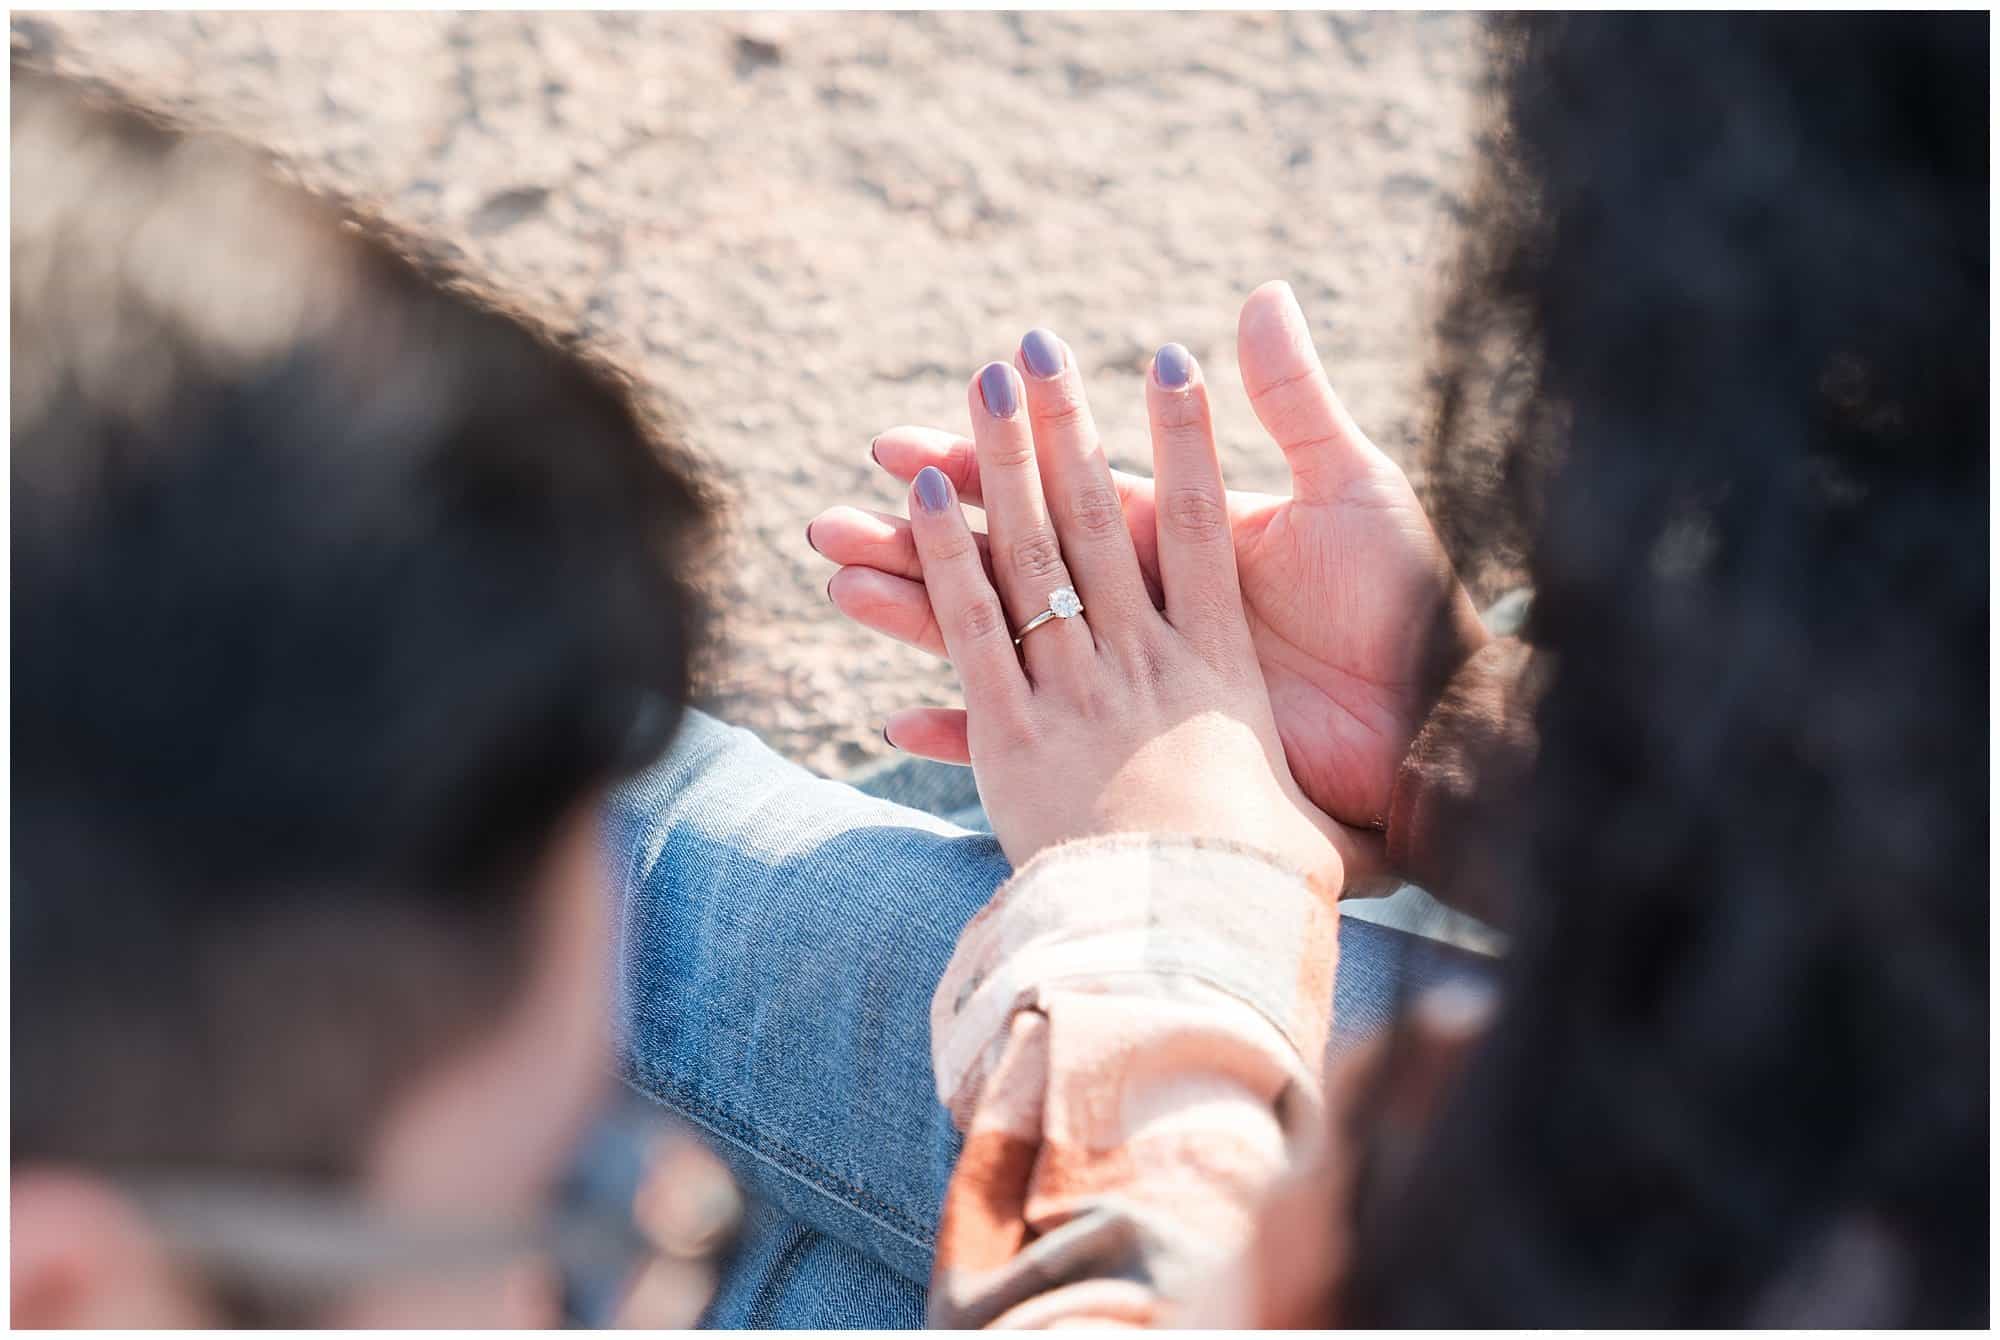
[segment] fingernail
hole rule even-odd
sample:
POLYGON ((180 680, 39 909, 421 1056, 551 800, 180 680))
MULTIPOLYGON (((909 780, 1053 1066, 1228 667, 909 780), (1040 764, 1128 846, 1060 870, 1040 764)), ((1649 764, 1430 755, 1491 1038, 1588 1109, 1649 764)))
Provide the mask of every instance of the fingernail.
POLYGON ((1050 331, 1035 327, 1023 337, 1020 347, 1024 362, 1032 374, 1043 379, 1053 377, 1062 371, 1065 362, 1062 345, 1050 331))
POLYGON ((919 503, 926 512, 934 514, 943 512, 949 504, 950 494, 946 477, 935 466, 926 466, 916 475, 914 487, 919 503))
POLYGON ((816 544, 813 539, 812 528, 812 524, 810 521, 805 528, 805 537, 808 545, 815 553, 819 552, 816 544))
POLYGON ((1172 390, 1184 388, 1189 382, 1192 374, 1192 359, 1187 349, 1176 343, 1170 343, 1158 349, 1154 361, 1155 377, 1163 388, 1172 390))
POLYGON ((840 574, 836 572, 833 577, 829 577, 825 587, 825 595, 830 604, 834 601, 831 592, 832 580, 840 574))
POLYGON ((1018 405, 1011 371, 1006 364, 995 362, 987 365, 979 375, 981 397, 988 412, 995 417, 1005 419, 1015 416, 1018 405))
POLYGON ((881 730, 881 735, 885 743, 892 748, 896 747, 887 727, 885 723, 881 730))

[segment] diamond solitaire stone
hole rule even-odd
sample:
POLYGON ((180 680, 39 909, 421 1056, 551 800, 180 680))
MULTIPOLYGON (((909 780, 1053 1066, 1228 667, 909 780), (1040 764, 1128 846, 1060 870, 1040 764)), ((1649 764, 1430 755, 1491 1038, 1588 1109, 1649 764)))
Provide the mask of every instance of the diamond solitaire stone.
POLYGON ((1075 591, 1068 587, 1062 587, 1051 592, 1048 599, 1048 610, 1059 618, 1067 619, 1075 617, 1082 612, 1083 606, 1075 591))

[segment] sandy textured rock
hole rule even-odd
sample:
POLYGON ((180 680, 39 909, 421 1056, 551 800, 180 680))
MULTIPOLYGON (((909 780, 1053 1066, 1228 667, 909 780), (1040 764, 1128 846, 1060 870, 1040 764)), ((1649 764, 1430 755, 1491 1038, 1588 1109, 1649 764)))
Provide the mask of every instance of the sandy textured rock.
POLYGON ((1246 487, 1284 488, 1283 462, 1259 433, 1236 382, 1233 320, 1243 294, 1272 276, 1294 283, 1344 396, 1381 445, 1405 458, 1423 421, 1426 339, 1467 184, 1479 54, 1474 21, 1461 16, 1283 14, 531 15, 233 14, 16 15, 14 49, 58 68, 99 75, 281 151, 303 177, 372 200, 394 219, 450 239, 502 283, 588 332, 687 409, 697 447, 729 477, 735 494, 726 654, 708 700, 800 761, 838 773, 885 751, 878 724, 889 708, 951 699, 949 672, 926 657, 843 624, 823 596, 830 569, 804 545, 804 522, 834 500, 899 510, 901 495, 867 460, 870 436, 899 421, 965 427, 964 382, 1037 323, 1057 330, 1077 350, 1114 461, 1144 465, 1143 373, 1152 349, 1171 338, 1191 347, 1216 387, 1228 478, 1246 487))

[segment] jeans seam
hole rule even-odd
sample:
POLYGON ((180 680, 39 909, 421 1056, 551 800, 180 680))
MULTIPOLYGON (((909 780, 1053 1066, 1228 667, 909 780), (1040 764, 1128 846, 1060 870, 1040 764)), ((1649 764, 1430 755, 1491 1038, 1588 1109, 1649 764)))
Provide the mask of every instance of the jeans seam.
POLYGON ((759 1132, 745 1122, 668 1082, 659 1089, 631 1085, 644 1095, 670 1107, 743 1148, 746 1153, 807 1184, 810 1188, 906 1239, 911 1245, 929 1253, 935 1249, 935 1237, 903 1210, 820 1165, 807 1156, 759 1132))

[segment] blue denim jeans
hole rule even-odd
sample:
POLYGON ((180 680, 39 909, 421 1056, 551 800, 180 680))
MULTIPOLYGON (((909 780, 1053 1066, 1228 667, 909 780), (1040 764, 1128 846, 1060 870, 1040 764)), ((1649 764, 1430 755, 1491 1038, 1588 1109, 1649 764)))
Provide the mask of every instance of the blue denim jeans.
MULTIPOLYGON (((612 797, 608 827, 620 899, 621 1074, 630 1086, 705 1131, 752 1201, 744 1237, 703 1324, 727 1327, 920 1327, 938 1215, 959 1142, 935 1094, 929 1058, 928 1002, 962 927, 1011 871, 991 836, 813 775, 773 753, 749 732, 691 713, 671 753, 612 797)), ((1468 958, 1396 930, 1343 918, 1334 1048, 1344 1048, 1383 1025, 1408 986, 1467 969, 1468 958)))

